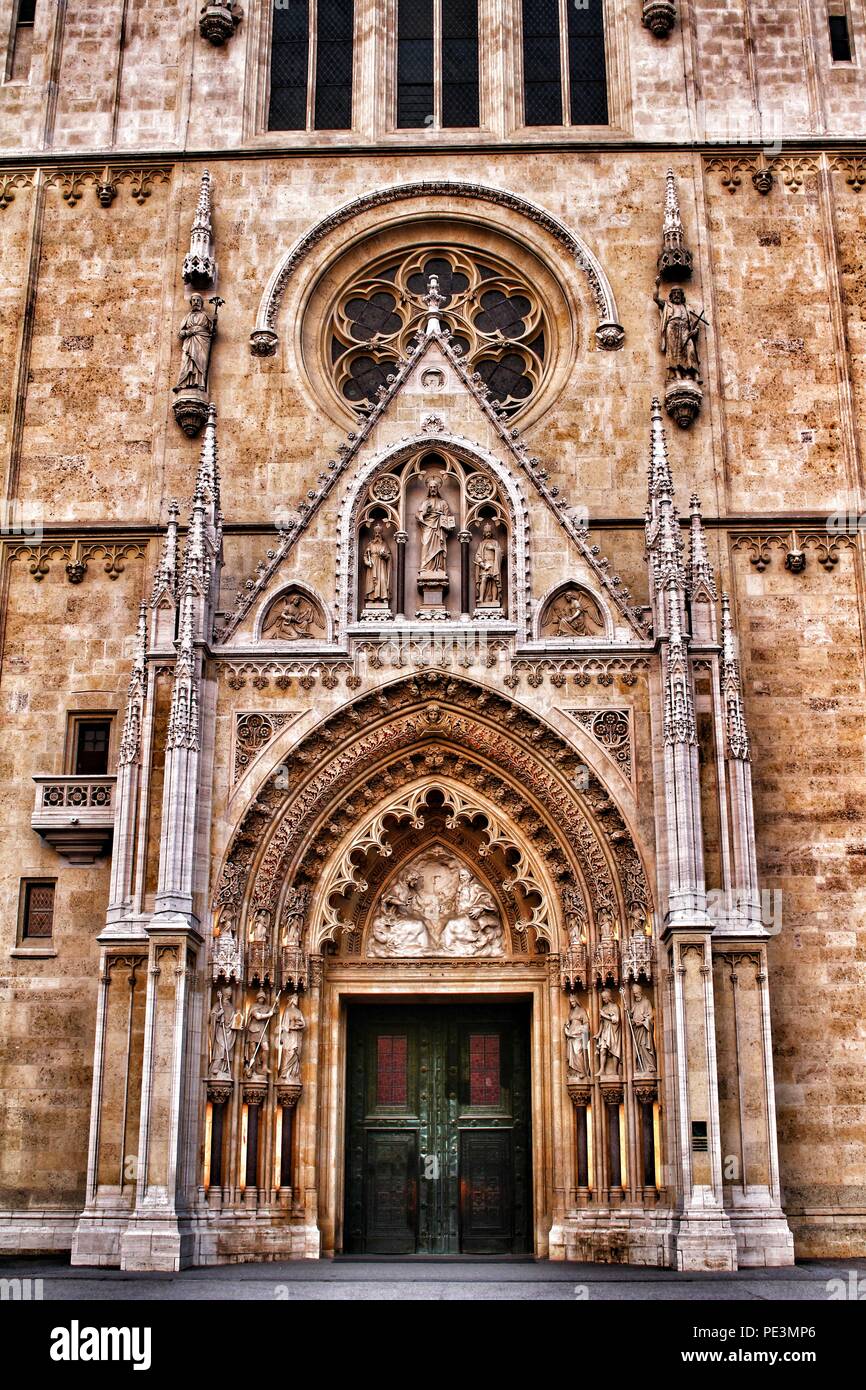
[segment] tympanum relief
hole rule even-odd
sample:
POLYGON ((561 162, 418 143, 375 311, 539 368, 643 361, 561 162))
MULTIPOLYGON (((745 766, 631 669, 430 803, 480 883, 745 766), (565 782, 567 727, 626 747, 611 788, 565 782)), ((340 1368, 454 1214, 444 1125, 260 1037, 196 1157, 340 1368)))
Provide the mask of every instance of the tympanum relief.
POLYGON ((447 620, 452 619, 500 620, 509 616, 508 571, 510 526, 509 513, 495 480, 472 465, 442 452, 420 453, 372 479, 361 498, 355 532, 357 617, 363 622, 403 619, 447 620))
POLYGON ((367 956, 382 958, 426 956, 485 957, 503 955, 503 933, 499 910, 490 892, 458 857, 438 846, 416 856, 384 889, 372 918, 367 941, 367 956))
POLYGON ((322 640, 328 635, 323 612, 319 604, 298 588, 291 588, 277 595, 266 611, 262 624, 261 635, 263 640, 292 642, 316 640, 322 640))
POLYGON ((577 584, 572 584, 558 590, 546 603, 539 620, 539 636, 547 638, 571 640, 577 638, 604 636, 606 629, 605 619, 599 605, 592 596, 577 584))

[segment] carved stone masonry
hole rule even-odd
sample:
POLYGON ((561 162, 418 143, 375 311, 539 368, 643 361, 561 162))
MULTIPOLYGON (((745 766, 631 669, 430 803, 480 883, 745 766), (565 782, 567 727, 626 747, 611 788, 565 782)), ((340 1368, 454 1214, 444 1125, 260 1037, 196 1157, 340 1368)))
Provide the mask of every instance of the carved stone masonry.
POLYGON ((662 235, 662 249, 657 264, 659 276, 665 281, 686 280, 692 276, 693 262, 692 252, 686 246, 674 172, 669 167, 666 177, 666 191, 662 235))
POLYGON ((200 14, 199 29, 201 36, 215 46, 221 46, 232 37, 242 18, 242 12, 235 0, 222 0, 222 3, 210 3, 203 6, 200 14))
POLYGON ((675 0, 642 0, 642 23, 657 38, 666 39, 674 27, 676 20, 676 5, 675 0))

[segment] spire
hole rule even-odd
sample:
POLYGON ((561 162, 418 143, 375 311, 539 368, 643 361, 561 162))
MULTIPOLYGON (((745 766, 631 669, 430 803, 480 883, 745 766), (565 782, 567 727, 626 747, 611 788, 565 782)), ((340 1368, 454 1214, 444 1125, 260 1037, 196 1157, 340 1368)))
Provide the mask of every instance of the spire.
POLYGON ((662 421, 661 407, 658 397, 654 396, 652 400, 651 415, 651 442, 649 476, 649 491, 650 505, 664 498, 673 499, 673 483, 667 449, 666 436, 662 421))
POLYGON ((121 766, 138 762, 140 751, 140 743, 144 701, 147 687, 146 649, 147 641, 147 604, 142 600, 139 609, 133 663, 129 683, 123 729, 120 742, 118 761, 121 766))
POLYGON ((732 626, 729 595, 723 592, 721 600, 722 608, 722 645, 721 676, 722 692, 724 703, 727 744, 730 757, 746 761, 750 760, 750 742, 743 707, 739 663, 736 640, 732 626))
POLYGON ((669 168, 666 175, 666 186, 662 232, 662 250, 657 262, 659 276, 666 280, 682 280, 691 278, 693 258, 685 243, 685 236, 681 217, 675 176, 673 170, 669 168))
POLYGON ((154 578, 151 599, 151 607, 156 607, 161 597, 166 594, 175 600, 177 592, 178 528, 179 503, 173 498, 169 504, 167 529, 163 542, 160 558, 154 578))
POLYGON ((425 335, 439 334, 443 331, 438 314, 438 310, 444 302, 444 298, 441 294, 439 288, 439 276, 431 273, 428 277, 428 286, 424 301, 428 309, 425 331, 425 335))
POLYGON ((211 176, 205 169, 202 180, 195 216, 192 224, 189 249, 183 264, 183 281, 198 290, 205 290, 213 285, 216 274, 216 267, 213 255, 213 244, 211 214, 211 176))
POLYGON ((693 493, 690 499, 690 543, 688 569, 687 575, 689 592, 692 598, 701 591, 714 601, 718 597, 713 569, 708 552, 698 496, 693 493))
POLYGON ((195 630, 194 612, 195 593, 185 582, 181 598, 180 626, 171 703, 166 742, 168 748, 198 749, 199 732, 198 701, 194 640, 195 630))
POLYGON ((219 552, 222 532, 222 519, 219 507, 220 487, 216 433, 216 406, 210 403, 201 450, 189 527, 184 554, 181 588, 184 593, 191 584, 200 594, 207 594, 210 588, 214 561, 219 552))

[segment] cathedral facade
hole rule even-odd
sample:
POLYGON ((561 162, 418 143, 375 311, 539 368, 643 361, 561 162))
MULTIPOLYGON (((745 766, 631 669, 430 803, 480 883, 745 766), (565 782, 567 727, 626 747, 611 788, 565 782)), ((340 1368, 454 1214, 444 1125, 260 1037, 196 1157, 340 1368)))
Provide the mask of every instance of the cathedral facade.
POLYGON ((0 432, 4 471, 0 656, 4 854, 0 884, 0 1252, 70 1252, 73 1263, 139 1270, 341 1254, 494 1254, 721 1271, 866 1250, 866 1030, 863 1023, 866 337, 866 11, 862 0, 173 0, 0 0, 0 432))

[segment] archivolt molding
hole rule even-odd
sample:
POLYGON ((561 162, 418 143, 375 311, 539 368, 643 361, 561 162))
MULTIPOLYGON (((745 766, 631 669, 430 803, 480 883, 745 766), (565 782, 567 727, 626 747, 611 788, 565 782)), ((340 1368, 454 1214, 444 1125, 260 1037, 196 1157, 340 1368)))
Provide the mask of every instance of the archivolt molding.
POLYGON ((582 239, 549 213, 509 191, 476 184, 445 180, 431 180, 379 189, 355 199, 332 212, 300 237, 276 265, 261 300, 254 330, 250 337, 253 355, 268 356, 274 354, 279 341, 275 325, 285 288, 298 266, 314 247, 336 229, 369 210, 418 198, 445 197, 464 198, 507 208, 518 213, 551 235, 572 257, 585 278, 598 315, 595 333, 599 346, 608 350, 620 348, 625 339, 612 289, 600 262, 582 239))
POLYGON ((378 472, 392 468, 421 451, 449 453, 478 468, 492 474, 508 499, 512 530, 509 563, 516 603, 515 624, 521 637, 528 634, 531 582, 530 520, 526 497, 514 475, 492 454, 464 437, 422 432, 401 441, 398 445, 381 451, 361 466, 350 484, 339 514, 339 547, 336 583, 340 630, 344 634, 350 620, 351 598, 356 581, 356 536, 358 515, 367 486, 378 472))
POLYGON ((530 929, 536 931, 554 951, 559 949, 556 920, 550 893, 539 865, 502 816, 486 800, 433 777, 405 791, 361 825, 331 868, 313 911, 310 934, 310 950, 319 952, 326 941, 336 942, 341 931, 354 931, 354 923, 344 920, 338 900, 354 892, 365 892, 369 885, 362 876, 365 861, 370 854, 386 857, 393 855, 391 839, 396 829, 407 820, 415 830, 423 830, 432 794, 439 793, 447 813, 446 828, 453 831, 461 823, 471 825, 480 818, 485 841, 478 849, 479 858, 485 858, 496 850, 516 856, 511 866, 511 876, 500 884, 509 897, 519 888, 527 900, 537 897, 537 902, 527 901, 529 915, 517 920, 517 929, 522 936, 530 929))
POLYGON ((357 823, 363 805, 375 805, 386 792, 419 780, 419 773, 448 773, 452 783, 491 788, 491 798, 544 856, 561 891, 579 886, 589 904, 598 935, 605 937, 648 930, 653 902, 641 858, 618 806, 592 772, 587 787, 578 793, 576 777, 586 780, 586 767, 579 751, 532 713, 470 682, 431 671, 360 697, 303 738, 281 764, 281 781, 269 779, 247 810, 233 838, 215 891, 214 908, 237 915, 245 903, 248 915, 264 913, 273 925, 281 895, 294 881, 316 881, 332 845, 357 823))

